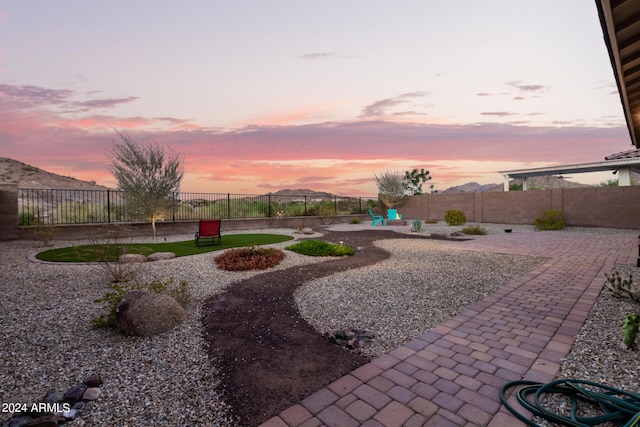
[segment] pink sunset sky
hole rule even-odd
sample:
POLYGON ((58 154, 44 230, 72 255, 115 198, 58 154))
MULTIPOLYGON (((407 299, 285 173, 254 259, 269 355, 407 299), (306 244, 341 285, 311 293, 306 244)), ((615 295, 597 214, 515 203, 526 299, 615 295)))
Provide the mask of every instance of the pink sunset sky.
MULTIPOLYGON (((305 188, 345 195, 376 195, 374 174, 389 170, 428 169, 438 190, 473 181, 483 184, 503 182, 498 171, 603 160, 606 155, 632 148, 594 2, 581 0, 540 0, 533 2, 506 0, 439 2, 429 0, 393 1, 370 0, 309 2, 294 0, 191 1, 187 3, 159 0, 92 2, 63 0, 0 3, 0 155, 50 171, 115 187, 107 148, 117 129, 140 141, 151 139, 183 155, 186 171, 181 190, 197 192, 262 193, 283 189, 305 188)), ((609 173, 574 175, 575 182, 596 183, 615 177, 609 173)))

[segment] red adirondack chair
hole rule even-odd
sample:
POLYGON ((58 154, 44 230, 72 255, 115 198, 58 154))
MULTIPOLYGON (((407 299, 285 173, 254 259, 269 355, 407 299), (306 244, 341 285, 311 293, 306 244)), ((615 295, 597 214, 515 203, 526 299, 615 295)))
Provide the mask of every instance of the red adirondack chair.
POLYGON ((201 246, 200 245, 200 239, 207 238, 212 238, 213 244, 221 245, 221 236, 220 232, 221 224, 221 219, 199 219, 199 226, 198 230, 195 235, 195 242, 197 247, 201 246))

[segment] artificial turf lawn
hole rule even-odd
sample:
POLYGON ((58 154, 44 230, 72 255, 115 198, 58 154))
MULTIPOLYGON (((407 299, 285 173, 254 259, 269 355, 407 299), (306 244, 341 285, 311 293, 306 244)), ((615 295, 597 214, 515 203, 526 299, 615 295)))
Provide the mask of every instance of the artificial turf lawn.
POLYGON ((253 246, 277 243, 292 240, 291 236, 271 234, 232 234, 221 237, 222 245, 212 245, 207 239, 201 240, 199 249, 195 244, 194 240, 175 242, 132 244, 88 245, 65 247, 41 252, 36 255, 37 260, 57 262, 92 262, 105 261, 114 262, 121 253, 134 253, 146 255, 157 252, 172 252, 178 257, 204 253, 228 248, 253 246))

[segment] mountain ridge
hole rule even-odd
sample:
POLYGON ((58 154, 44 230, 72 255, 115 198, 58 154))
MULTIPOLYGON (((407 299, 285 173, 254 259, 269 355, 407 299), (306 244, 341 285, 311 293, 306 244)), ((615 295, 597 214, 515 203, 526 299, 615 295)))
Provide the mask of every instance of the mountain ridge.
MULTIPOLYGON (((93 182, 80 180, 72 177, 52 173, 16 160, 0 156, 0 184, 7 184, 16 185, 20 188, 49 189, 90 190, 107 190, 111 188, 93 182)), ((527 178, 528 189, 578 188, 593 187, 592 185, 576 183, 560 177, 553 175, 527 178)), ((470 182, 462 185, 450 187, 437 193, 440 194, 447 194, 473 192, 486 192, 503 191, 503 184, 480 184, 476 182, 470 182)), ((266 193, 266 195, 297 196, 303 196, 320 198, 341 197, 329 192, 300 188, 302 189, 284 189, 273 192, 266 193)), ((511 185, 522 185, 522 179, 515 179, 511 181, 511 185)), ((640 182, 640 175, 633 173, 632 178, 635 183, 640 182)))

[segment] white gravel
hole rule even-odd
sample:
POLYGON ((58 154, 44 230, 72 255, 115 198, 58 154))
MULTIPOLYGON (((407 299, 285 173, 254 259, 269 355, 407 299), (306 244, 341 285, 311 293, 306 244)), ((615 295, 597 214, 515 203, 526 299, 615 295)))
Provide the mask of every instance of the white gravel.
MULTIPOLYGON (((141 280, 165 280, 171 277, 189 282, 193 295, 188 320, 171 332, 151 338, 126 338, 115 332, 93 328, 90 321, 100 313, 100 307, 92 301, 106 292, 108 277, 97 265, 29 263, 27 257, 41 249, 35 241, 0 242, 0 402, 38 402, 50 387, 63 391, 92 372, 99 372, 104 378, 103 393, 90 414, 75 421, 73 425, 109 426, 116 425, 214 425, 227 426, 235 425, 218 387, 222 373, 207 357, 200 321, 202 300, 224 291, 230 283, 262 272, 228 272, 217 269, 210 253, 144 264, 137 273, 141 280)), ((538 265, 541 259, 503 255, 458 251, 451 242, 402 239, 376 243, 392 253, 392 257, 376 265, 341 273, 307 283, 295 294, 303 314, 320 332, 350 326, 374 330, 378 336, 364 352, 371 355, 379 355, 451 317, 464 307, 538 265)), ((613 377, 630 376, 617 368, 631 369, 636 375, 629 385, 637 388, 638 358, 594 357, 604 337, 588 335, 608 328, 613 335, 619 333, 619 303, 617 299, 591 318, 572 352, 583 356, 562 367, 564 372, 575 376, 585 370, 613 377)), ((278 269, 320 261, 288 251, 278 269)), ((490 233, 504 233, 504 228, 513 228, 515 232, 533 231, 533 227, 480 224, 490 233)), ((453 228, 440 224, 427 226, 426 231, 450 233, 453 228)), ((367 224, 356 225, 340 224, 331 227, 335 230, 370 228, 367 224)), ((292 234, 290 229, 269 229, 271 233, 292 234)), ((84 243, 75 242, 55 242, 55 247, 84 243)), ((171 236, 171 240, 187 240, 193 236, 171 236)), ((8 418, 8 414, 0 414, 0 425, 8 418)), ((562 232, 584 232, 580 228, 562 232)), ((272 246, 285 247, 291 241, 272 246)), ((408 227, 398 231, 409 233, 408 227)))

